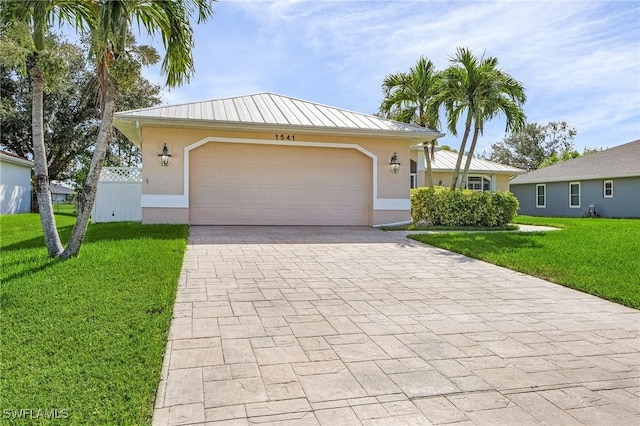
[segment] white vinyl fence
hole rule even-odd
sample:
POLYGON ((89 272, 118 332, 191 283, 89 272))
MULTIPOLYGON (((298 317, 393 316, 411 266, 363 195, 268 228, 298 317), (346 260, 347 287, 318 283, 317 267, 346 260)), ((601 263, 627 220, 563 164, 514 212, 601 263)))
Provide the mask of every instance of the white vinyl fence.
POLYGON ((104 167, 101 173, 98 185, 96 198, 92 212, 92 219, 93 223, 106 222, 141 221, 141 202, 142 180, 142 168, 114 167, 104 167))

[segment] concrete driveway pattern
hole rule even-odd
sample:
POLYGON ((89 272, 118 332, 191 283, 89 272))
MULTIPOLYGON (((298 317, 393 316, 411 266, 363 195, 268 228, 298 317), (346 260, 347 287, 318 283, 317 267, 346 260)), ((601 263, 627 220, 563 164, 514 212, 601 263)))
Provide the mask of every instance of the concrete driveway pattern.
POLYGON ((406 239, 402 234, 361 227, 203 227, 191 227, 153 419, 155 425, 209 424, 350 425, 640 425, 640 312, 535 278, 406 239))

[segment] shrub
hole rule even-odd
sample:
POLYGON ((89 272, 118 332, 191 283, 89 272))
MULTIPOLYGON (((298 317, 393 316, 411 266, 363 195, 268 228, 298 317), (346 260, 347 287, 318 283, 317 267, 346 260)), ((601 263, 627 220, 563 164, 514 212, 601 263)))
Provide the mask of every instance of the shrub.
POLYGON ((432 187, 428 188, 419 188, 411 190, 412 219, 414 223, 425 221, 434 226, 479 226, 490 227, 503 226, 513 220, 519 206, 516 198, 511 192, 480 192, 468 190, 453 190, 443 187, 432 187))

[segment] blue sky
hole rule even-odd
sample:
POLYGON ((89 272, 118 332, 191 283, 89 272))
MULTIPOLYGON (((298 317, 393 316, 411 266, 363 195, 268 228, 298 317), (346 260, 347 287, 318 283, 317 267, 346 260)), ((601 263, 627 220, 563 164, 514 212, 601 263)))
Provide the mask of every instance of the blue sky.
MULTIPOLYGON (((484 54, 499 58, 499 67, 523 83, 528 97, 525 109, 529 122, 566 121, 579 132, 574 140, 577 149, 612 147, 640 138, 640 1, 394 1, 220 0, 215 6, 216 13, 209 22, 195 26, 196 47, 194 53, 196 72, 188 85, 164 91, 163 102, 170 104, 237 96, 267 91, 364 113, 375 113, 382 98, 380 86, 385 75, 408 70, 422 54, 433 62, 438 69, 444 69, 457 47, 468 47, 479 56, 484 54)), ((504 118, 498 117, 487 125, 476 152, 480 153, 504 137, 504 118)), ((145 70, 145 76, 156 84, 165 81, 156 67, 145 70)), ((439 142, 458 148, 461 139, 448 134, 439 142)))

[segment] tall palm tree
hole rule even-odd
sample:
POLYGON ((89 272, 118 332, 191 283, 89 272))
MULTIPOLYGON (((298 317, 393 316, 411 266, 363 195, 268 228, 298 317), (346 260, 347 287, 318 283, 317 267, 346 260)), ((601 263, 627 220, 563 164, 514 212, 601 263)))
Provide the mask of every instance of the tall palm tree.
POLYGON ((49 178, 43 128, 43 99, 45 84, 45 75, 42 69, 41 56, 45 50, 45 36, 50 26, 56 22, 60 23, 64 22, 75 23, 77 27, 85 27, 92 19, 96 10, 94 2, 82 0, 23 0, 12 2, 1 2, 0 7, 0 18, 3 27, 14 25, 29 25, 32 43, 28 48, 26 60, 28 74, 30 78, 32 97, 32 137, 36 187, 36 194, 45 243, 49 256, 54 257, 62 253, 63 248, 57 231, 49 185, 49 178))
MULTIPOLYGON (((382 86, 384 97, 379 109, 382 116, 396 120, 421 126, 437 129, 439 125, 438 107, 434 107, 433 100, 439 89, 440 74, 430 60, 420 57, 415 66, 410 68, 408 72, 403 72, 387 75, 384 80, 382 86)), ((427 168, 427 186, 433 186, 432 166, 431 162, 434 157, 435 140, 431 140, 430 148, 428 144, 423 144, 427 168)))
POLYGON ((109 138, 112 132, 116 98, 119 81, 128 74, 127 69, 141 66, 140 59, 127 50, 131 25, 134 21, 141 29, 152 35, 160 34, 166 53, 160 68, 167 77, 166 83, 170 88, 187 82, 194 71, 192 52, 194 45, 192 25, 190 21, 193 13, 197 11, 197 23, 204 22, 213 14, 213 0, 97 0, 100 6, 95 25, 92 29, 92 53, 96 66, 102 117, 96 144, 85 185, 78 195, 79 200, 78 217, 70 240, 61 257, 68 258, 78 254, 86 233, 89 219, 95 199, 98 181, 105 158, 109 138))
POLYGON ((466 180, 478 137, 483 131, 484 123, 501 114, 506 115, 506 131, 516 131, 522 129, 526 120, 522 107, 526 100, 523 85, 507 73, 497 68, 498 61, 495 57, 477 58, 468 48, 458 48, 456 54, 451 58, 452 65, 443 72, 442 91, 437 95, 436 104, 444 105, 447 113, 447 126, 453 135, 457 135, 457 123, 462 114, 466 113, 464 133, 454 172, 451 189, 461 188, 466 180), (466 146, 473 125, 474 129, 471 146, 468 153, 462 176, 460 176, 460 169, 466 146))

